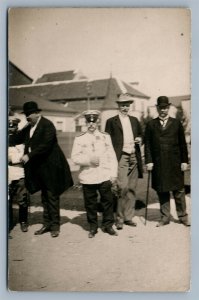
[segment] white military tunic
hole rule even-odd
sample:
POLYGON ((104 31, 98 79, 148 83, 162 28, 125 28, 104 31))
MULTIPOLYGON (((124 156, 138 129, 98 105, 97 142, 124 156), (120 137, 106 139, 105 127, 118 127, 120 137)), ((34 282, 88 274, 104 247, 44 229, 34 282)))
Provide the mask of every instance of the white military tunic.
POLYGON ((95 130, 94 133, 87 132, 75 138, 72 151, 71 158, 75 164, 79 165, 80 167, 79 179, 81 184, 98 184, 108 180, 112 177, 117 177, 118 164, 114 149, 113 148, 110 136, 109 134, 98 131, 100 130, 95 130), (93 166, 90 161, 90 158, 95 155, 99 158, 99 166, 93 166))

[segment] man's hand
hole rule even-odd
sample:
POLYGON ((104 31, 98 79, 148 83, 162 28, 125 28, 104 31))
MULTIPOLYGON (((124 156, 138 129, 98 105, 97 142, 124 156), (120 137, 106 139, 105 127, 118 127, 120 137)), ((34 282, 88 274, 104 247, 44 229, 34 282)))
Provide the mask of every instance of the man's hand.
POLYGON ((183 171, 183 172, 187 170, 188 166, 188 164, 186 163, 181 163, 181 171, 183 171))
POLYGON ((27 154, 25 155, 21 158, 21 160, 25 165, 29 160, 29 156, 27 154))
POLYGON ((99 157, 94 155, 95 156, 91 156, 90 161, 91 165, 98 166, 99 166, 99 157))
POLYGON ((142 138, 140 137, 136 137, 134 141, 136 145, 137 144, 141 144, 142 140, 142 138))
POLYGON ((116 184, 117 181, 117 177, 111 177, 110 180, 113 185, 116 184))
POLYGON ((153 163, 150 163, 146 164, 146 167, 147 171, 152 171, 153 169, 154 164, 153 163))

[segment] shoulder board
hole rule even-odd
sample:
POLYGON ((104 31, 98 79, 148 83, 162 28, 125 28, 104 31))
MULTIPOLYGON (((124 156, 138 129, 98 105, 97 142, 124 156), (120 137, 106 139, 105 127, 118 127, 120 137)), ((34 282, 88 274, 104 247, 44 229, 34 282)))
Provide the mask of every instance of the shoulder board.
POLYGON ((75 137, 78 137, 83 136, 86 132, 84 132, 80 133, 80 134, 75 137))
POLYGON ((103 134, 109 135, 109 133, 102 131, 99 132, 103 134))

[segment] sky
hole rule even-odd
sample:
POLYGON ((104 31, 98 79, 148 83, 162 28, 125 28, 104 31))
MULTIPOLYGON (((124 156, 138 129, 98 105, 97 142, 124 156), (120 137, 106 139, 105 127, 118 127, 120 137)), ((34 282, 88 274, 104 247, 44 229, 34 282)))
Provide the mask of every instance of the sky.
POLYGON ((190 59, 191 55, 190 38, 190 9, 138 8, 63 8, 13 8, 9 10, 8 25, 8 55, 10 60, 32 78, 36 79, 45 73, 56 72, 78 69, 91 79, 106 78, 111 75, 128 82, 136 83, 134 87, 151 98, 151 102, 155 102, 157 97, 161 95, 174 96, 190 94, 190 59))

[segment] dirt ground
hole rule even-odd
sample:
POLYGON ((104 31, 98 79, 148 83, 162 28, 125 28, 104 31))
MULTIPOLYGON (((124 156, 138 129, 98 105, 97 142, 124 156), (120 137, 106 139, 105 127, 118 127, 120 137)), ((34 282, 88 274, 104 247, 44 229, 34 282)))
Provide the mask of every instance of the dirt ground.
MULTIPOLYGON (((159 205, 154 193, 150 190, 150 202, 148 208, 148 220, 146 226, 144 223, 145 207, 137 207, 135 219, 139 225, 135 228, 127 226, 118 232, 118 236, 111 236, 99 230, 94 239, 88 239, 88 226, 83 205, 81 190, 76 189, 65 193, 61 199, 61 232, 59 238, 52 238, 49 233, 39 236, 34 236, 34 231, 40 228, 42 221, 42 209, 39 194, 32 196, 29 217, 30 226, 28 233, 22 233, 17 223, 12 232, 12 239, 9 239, 8 246, 9 289, 13 291, 93 291, 105 292, 110 291, 187 291, 190 287, 190 228, 184 226, 178 222, 175 210, 174 200, 171 198, 171 209, 173 220, 169 225, 157 229, 156 224, 159 219, 159 205)), ((186 198, 188 212, 191 213, 190 194, 186 198)), ((140 198, 144 197, 145 192, 140 188, 140 198)), ((17 216, 17 205, 15 205, 15 215, 17 216)), ((99 228, 101 221, 101 216, 99 212, 99 228)))

